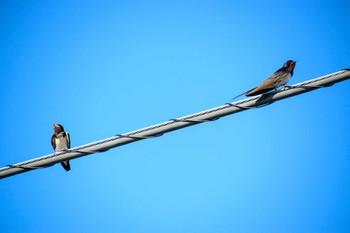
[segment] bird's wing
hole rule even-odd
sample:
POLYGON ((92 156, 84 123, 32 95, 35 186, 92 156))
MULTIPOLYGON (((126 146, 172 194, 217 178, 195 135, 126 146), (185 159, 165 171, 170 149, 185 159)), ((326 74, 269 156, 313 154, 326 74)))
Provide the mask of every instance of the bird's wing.
POLYGON ((264 93, 272 90, 275 89, 276 76, 274 75, 264 81, 263 83, 256 87, 250 90, 246 93, 246 96, 252 96, 264 93))
POLYGON ((264 89, 268 89, 270 88, 274 89, 275 87, 275 86, 278 76, 275 74, 273 75, 267 79, 260 85, 256 88, 264 89))
POLYGON ((66 134, 66 138, 67 144, 68 149, 70 149, 71 146, 70 135, 67 131, 65 134, 66 134))
POLYGON ((51 138, 51 144, 54 150, 55 150, 56 146, 55 138, 55 134, 53 134, 51 138))

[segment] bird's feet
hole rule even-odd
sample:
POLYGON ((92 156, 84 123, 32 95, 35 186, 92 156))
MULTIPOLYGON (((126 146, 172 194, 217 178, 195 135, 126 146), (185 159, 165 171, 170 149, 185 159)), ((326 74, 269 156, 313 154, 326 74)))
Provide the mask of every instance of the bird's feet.
POLYGON ((292 86, 289 86, 285 85, 284 87, 283 85, 282 91, 287 90, 292 88, 292 86))

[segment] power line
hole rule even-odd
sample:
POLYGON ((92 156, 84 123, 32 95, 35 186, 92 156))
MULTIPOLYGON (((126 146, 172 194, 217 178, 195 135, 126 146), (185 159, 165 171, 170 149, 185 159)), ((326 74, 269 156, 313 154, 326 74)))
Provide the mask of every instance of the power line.
POLYGON ((213 121, 225 116, 254 108, 262 107, 277 101, 321 88, 331 86, 336 83, 350 79, 350 69, 345 69, 340 71, 310 80, 287 87, 282 90, 261 95, 226 104, 207 110, 182 117, 169 120, 165 122, 147 127, 123 134, 121 134, 95 142, 73 148, 69 150, 47 155, 30 160, 0 168, 0 179, 40 168, 45 168, 60 162, 77 158, 91 154, 106 151, 113 148, 141 140, 160 136, 168 132, 194 125, 201 123, 213 121))

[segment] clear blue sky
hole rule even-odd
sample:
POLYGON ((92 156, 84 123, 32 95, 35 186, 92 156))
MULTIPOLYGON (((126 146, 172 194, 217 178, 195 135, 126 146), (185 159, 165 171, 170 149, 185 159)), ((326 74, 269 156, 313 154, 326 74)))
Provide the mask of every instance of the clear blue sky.
MULTIPOLYGON (((50 143, 53 123, 61 123, 71 135, 73 147, 162 122, 174 118, 222 105, 235 96, 256 86, 290 59, 298 60, 291 84, 318 77, 350 67, 350 18, 348 1, 149 1, 31 1, 1 0, 0 5, 0 106, 0 167, 53 153, 50 143)), ((211 123, 203 124, 170 133, 156 139, 141 141, 111 150, 71 161, 72 170, 66 173, 59 164, 52 167, 20 174, 0 181, 0 231, 6 233, 56 232, 189 233, 248 233, 252 232, 271 233, 327 233, 350 232, 350 129, 349 118, 350 80, 330 87, 278 102, 269 106, 232 115, 211 123)))

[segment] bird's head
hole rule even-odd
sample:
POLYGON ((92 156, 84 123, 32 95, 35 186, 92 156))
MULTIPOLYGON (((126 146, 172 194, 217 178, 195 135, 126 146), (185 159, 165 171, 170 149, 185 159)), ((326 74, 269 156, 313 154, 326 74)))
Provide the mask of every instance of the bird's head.
POLYGON ((59 133, 64 131, 64 129, 62 125, 58 124, 54 124, 53 126, 55 133, 59 133))
POLYGON ((296 63, 297 62, 293 60, 289 60, 285 62, 283 66, 283 67, 290 68, 288 69, 293 70, 295 67, 296 63))

